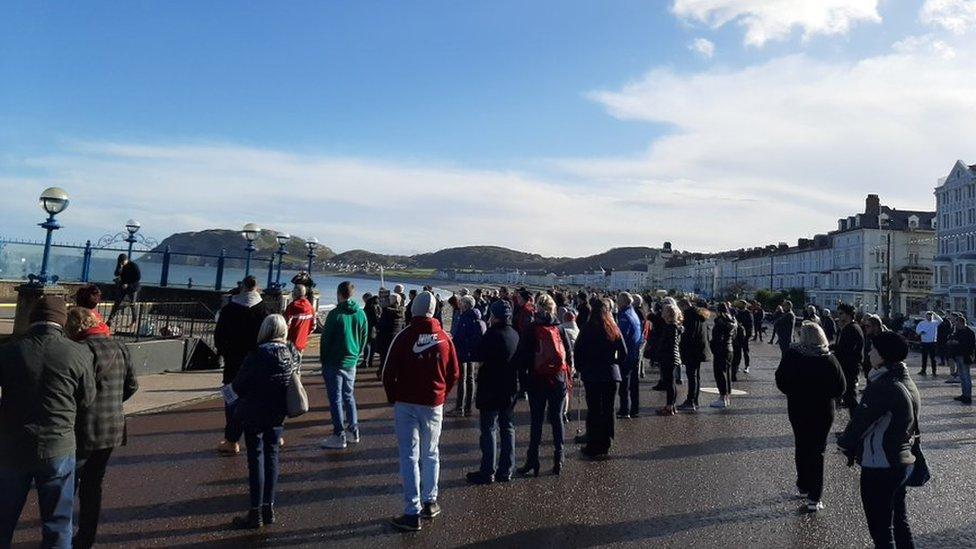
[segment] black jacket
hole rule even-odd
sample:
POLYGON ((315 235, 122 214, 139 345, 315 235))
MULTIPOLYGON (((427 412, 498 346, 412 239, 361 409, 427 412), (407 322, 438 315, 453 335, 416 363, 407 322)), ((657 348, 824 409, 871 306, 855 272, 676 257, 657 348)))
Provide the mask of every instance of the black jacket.
POLYGON ((249 306, 240 303, 242 299, 239 294, 233 298, 231 302, 221 308, 215 329, 214 341, 218 354, 224 358, 223 384, 231 383, 236 377, 245 358, 257 345, 257 338, 263 319, 271 313, 263 300, 249 306))
POLYGON ((966 326, 955 330, 949 338, 947 342, 949 351, 953 357, 963 357, 965 364, 971 364, 974 352, 976 349, 976 335, 970 327, 966 326))
POLYGON ((821 316, 821 326, 828 340, 832 342, 834 340, 836 333, 836 324, 834 319, 829 315, 821 316))
POLYGON ((126 285, 131 289, 137 288, 139 286, 141 279, 141 272, 136 262, 130 261, 117 270, 116 275, 119 279, 119 283, 126 285))
POLYGON ((713 325, 710 344, 711 351, 716 358, 721 357, 726 359, 732 354, 733 348, 733 340, 737 327, 736 321, 731 317, 720 314, 716 318, 713 325))
POLYGON ((795 346, 784 353, 775 374, 777 388, 787 396, 789 417, 795 426, 807 425, 811 428, 822 428, 822 424, 831 424, 834 416, 834 400, 842 395, 846 388, 846 381, 839 362, 832 354, 813 356, 801 353, 795 346))
POLYGON ((644 357, 656 362, 657 361, 656 352, 665 322, 660 314, 652 312, 648 316, 648 320, 651 324, 647 342, 645 346, 644 357))
POLYGON ((598 327, 587 324, 582 327, 576 340, 574 356, 576 369, 580 374, 581 379, 584 383, 597 382, 621 382, 621 376, 619 366, 627 359, 627 349, 622 337, 612 341, 607 340, 603 335, 602 330, 598 327))
POLYGON ((121 343, 107 336, 90 336, 83 342, 94 355, 93 370, 96 387, 95 399, 90 408, 79 410, 76 426, 77 448, 79 454, 101 449, 116 448, 124 443, 125 429, 125 418, 123 412, 123 402, 129 399, 139 389, 127 348, 121 343))
POLYGON ((382 314, 382 308, 380 307, 378 297, 373 296, 365 303, 363 308, 367 321, 368 332, 367 339, 370 341, 376 340, 378 333, 378 326, 380 318, 382 314))
POLYGON ((791 311, 789 312, 785 312, 774 322, 773 329, 781 345, 792 342, 796 319, 796 315, 791 311))
POLYGON ((885 370, 873 370, 859 406, 855 409, 851 420, 838 440, 838 445, 864 468, 888 468, 915 463, 911 448, 917 428, 915 421, 920 412, 920 400, 917 388, 908 375, 906 366, 902 363, 887 366, 885 370))
POLYGON ((403 306, 388 306, 383 308, 382 312, 377 325, 377 335, 376 340, 378 349, 381 355, 385 356, 396 334, 403 330, 405 326, 405 310, 403 306))
POLYGON ((23 467, 48 459, 76 455, 75 427, 78 411, 91 406, 96 395, 95 377, 93 367, 94 358, 87 346, 69 340, 58 325, 38 324, 30 327, 26 334, 0 347, 0 388, 2 395, 0 402, 0 465, 10 467, 23 467))
POLYGON ((488 328, 478 344, 482 362, 477 371, 477 387, 475 401, 478 410, 502 410, 510 408, 514 403, 518 388, 518 373, 513 360, 519 343, 519 335, 509 322, 502 324, 494 324, 488 328))
POLYGON ((736 320, 743 330, 745 337, 751 337, 753 333, 754 318, 751 312, 745 309, 740 309, 736 314, 736 320))
POLYGON ((683 331, 680 338, 679 348, 682 362, 686 364, 691 363, 700 363, 709 360, 707 340, 706 318, 703 312, 695 307, 687 311, 683 320, 683 331))
POLYGON ((299 366, 300 357, 296 348, 290 343, 269 342, 256 347, 246 358, 231 386, 239 398, 234 414, 245 425, 260 428, 282 426, 287 415, 287 388, 290 384, 292 371, 299 366))
POLYGON ((954 331, 953 324, 950 319, 944 319, 937 328, 937 336, 936 340, 938 344, 945 344, 948 340, 953 332, 954 331))
POLYGON ((662 369, 671 367, 672 368, 681 365, 680 348, 680 340, 683 329, 681 326, 665 322, 657 342, 657 348, 655 352, 656 359, 662 369))
POLYGON ((852 321, 841 330, 837 342, 831 348, 840 364, 845 370, 856 369, 861 363, 863 359, 864 336, 860 326, 857 323, 852 321))

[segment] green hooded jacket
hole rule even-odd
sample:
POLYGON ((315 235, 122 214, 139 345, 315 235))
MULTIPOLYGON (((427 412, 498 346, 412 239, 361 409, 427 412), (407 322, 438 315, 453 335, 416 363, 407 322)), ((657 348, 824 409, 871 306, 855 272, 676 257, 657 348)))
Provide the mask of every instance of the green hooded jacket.
POLYGON ((323 369, 332 368, 355 369, 362 357, 368 334, 367 317, 356 301, 348 300, 339 305, 328 314, 321 334, 320 359, 323 369))

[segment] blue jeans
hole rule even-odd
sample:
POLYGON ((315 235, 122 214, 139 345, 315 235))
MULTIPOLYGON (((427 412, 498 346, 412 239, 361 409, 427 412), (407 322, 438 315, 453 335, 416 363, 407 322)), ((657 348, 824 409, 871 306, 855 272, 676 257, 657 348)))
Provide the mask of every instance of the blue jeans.
POLYGON ((404 515, 419 516, 423 503, 436 502, 438 494, 439 464, 439 440, 443 417, 443 406, 433 407, 399 402, 394 405, 395 429, 399 451, 400 473, 403 487, 404 515))
POLYGON ((0 468, 0 547, 10 547, 14 531, 22 511, 32 483, 37 487, 38 502, 42 525, 42 548, 70 548, 72 536, 72 518, 74 499, 74 481, 76 460, 73 455, 41 461, 23 468, 0 468))
POLYGON ((255 510, 263 505, 270 505, 274 503, 276 486, 279 472, 279 441, 283 432, 283 426, 261 428, 257 427, 245 426, 244 431, 248 468, 250 507, 255 510))
POLYGON ((511 477, 515 456, 515 431, 513 419, 513 407, 501 410, 480 410, 480 442, 482 457, 480 471, 483 475, 490 476, 511 477), (500 453, 497 448, 500 430, 500 453))
POLYGON ((539 464, 539 450, 544 422, 547 418, 552 428, 554 447, 554 462, 562 463, 563 451, 563 421, 562 414, 563 402, 567 397, 567 386, 561 382, 550 386, 543 382, 540 386, 534 386, 529 389, 529 402, 531 423, 530 428, 530 437, 525 466, 530 466, 539 464))
POLYGON ((346 430, 354 433, 358 432, 358 421, 354 389, 356 371, 339 368, 327 368, 322 371, 330 405, 330 410, 335 436, 344 437, 346 430))
POLYGON ((966 363, 964 357, 954 357, 957 373, 961 383, 962 397, 971 398, 972 394, 972 383, 970 365, 966 363))

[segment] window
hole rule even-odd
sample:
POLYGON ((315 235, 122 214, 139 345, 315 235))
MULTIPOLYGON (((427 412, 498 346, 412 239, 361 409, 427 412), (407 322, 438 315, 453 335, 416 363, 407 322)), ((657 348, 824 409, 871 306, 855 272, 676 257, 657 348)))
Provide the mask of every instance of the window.
POLYGON ((971 284, 976 283, 976 265, 972 264, 968 264, 965 266, 966 282, 967 284, 971 284))
POLYGON ((918 265, 919 260, 919 256, 918 252, 909 252, 908 255, 908 261, 909 265, 918 265))

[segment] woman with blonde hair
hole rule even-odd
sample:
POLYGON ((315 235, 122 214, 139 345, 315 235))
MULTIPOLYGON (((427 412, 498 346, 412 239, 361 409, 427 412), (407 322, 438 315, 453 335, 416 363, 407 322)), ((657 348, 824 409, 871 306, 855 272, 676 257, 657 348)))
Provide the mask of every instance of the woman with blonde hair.
POLYGON ((249 478, 250 510, 248 514, 234 519, 233 527, 253 529, 275 522, 274 505, 275 493, 279 470, 278 457, 283 425, 287 412, 287 389, 290 384, 292 372, 300 366, 300 357, 296 348, 287 340, 288 326, 282 314, 268 315, 261 324, 258 336, 258 347, 247 355, 231 387, 238 397, 235 413, 243 425, 247 454, 249 478))
POLYGON ((812 321, 805 321, 800 328, 798 340, 783 355, 775 375, 777 386, 788 398, 788 414, 795 440, 795 460, 797 475, 796 485, 800 496, 806 498, 806 510, 815 513, 824 507, 822 503, 824 453, 827 439, 834 417, 835 400, 844 393, 846 386, 844 374, 836 357, 830 352, 826 336, 820 325, 812 321))
POLYGON ((666 394, 666 405, 655 412, 661 416, 675 416, 675 405, 677 397, 674 373, 677 367, 681 364, 680 351, 680 340, 683 329, 683 316, 676 304, 667 303, 662 310, 662 316, 664 323, 657 345, 656 356, 661 369, 662 381, 666 394))

